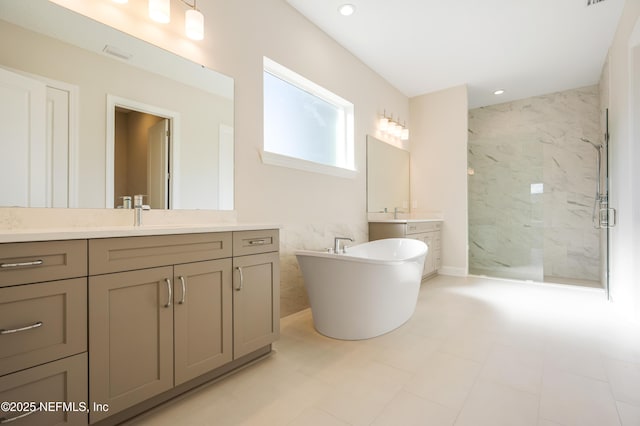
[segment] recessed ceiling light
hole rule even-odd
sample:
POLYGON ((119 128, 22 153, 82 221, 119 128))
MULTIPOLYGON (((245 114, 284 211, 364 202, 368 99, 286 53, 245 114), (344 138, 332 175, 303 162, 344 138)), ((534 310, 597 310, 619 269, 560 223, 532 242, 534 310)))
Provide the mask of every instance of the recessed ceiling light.
POLYGON ((352 15, 355 11, 355 6, 351 4, 342 4, 338 9, 339 13, 344 16, 348 16, 352 15))
POLYGON ((496 95, 501 95, 506 91, 502 89, 499 89, 493 92, 495 96, 496 95))

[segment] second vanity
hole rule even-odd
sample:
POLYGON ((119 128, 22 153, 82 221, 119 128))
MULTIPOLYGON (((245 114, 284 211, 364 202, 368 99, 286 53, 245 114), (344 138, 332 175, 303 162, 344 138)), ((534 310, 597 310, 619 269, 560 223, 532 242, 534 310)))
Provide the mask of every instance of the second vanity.
POLYGON ((218 226, 78 230, 69 232, 47 231, 39 233, 0 233, 0 401, 62 403, 48 411, 36 406, 16 406, 8 412, 0 412, 0 420, 7 421, 20 416, 19 424, 116 424, 197 386, 269 354, 272 344, 279 336, 279 230, 275 226, 224 224, 218 226))

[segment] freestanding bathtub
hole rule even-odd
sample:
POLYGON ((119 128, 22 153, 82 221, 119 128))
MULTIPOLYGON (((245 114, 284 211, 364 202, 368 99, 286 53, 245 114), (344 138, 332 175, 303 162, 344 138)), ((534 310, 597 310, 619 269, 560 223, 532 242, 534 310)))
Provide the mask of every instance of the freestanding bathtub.
POLYGON ((329 337, 347 340, 366 339, 381 335, 395 329, 405 323, 414 313, 420 286, 425 258, 428 249, 426 244, 418 240, 398 238, 374 241, 350 247, 345 254, 303 250, 296 251, 297 260, 301 268, 311 307, 314 325, 318 332, 329 337))

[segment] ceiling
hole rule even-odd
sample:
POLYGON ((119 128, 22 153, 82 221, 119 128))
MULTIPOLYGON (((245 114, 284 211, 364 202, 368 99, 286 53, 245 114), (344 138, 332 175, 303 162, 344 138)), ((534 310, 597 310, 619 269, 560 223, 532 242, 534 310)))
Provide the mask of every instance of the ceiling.
POLYGON ((470 109, 594 84, 598 81, 624 5, 624 0, 604 0, 587 7, 588 0, 287 0, 288 3, 408 97, 412 97, 464 84, 468 86, 470 109), (356 6, 355 14, 347 17, 340 15, 336 9, 345 2, 356 6), (496 89, 504 89, 505 93, 499 96, 492 94, 496 89))

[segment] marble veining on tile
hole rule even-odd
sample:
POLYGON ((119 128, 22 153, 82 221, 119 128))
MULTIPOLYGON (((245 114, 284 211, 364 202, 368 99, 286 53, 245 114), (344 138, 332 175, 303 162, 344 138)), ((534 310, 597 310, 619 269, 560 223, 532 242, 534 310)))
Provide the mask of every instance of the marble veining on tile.
POLYGON ((599 231, 593 228, 592 215, 597 179, 596 150, 582 139, 600 144, 599 90, 596 85, 472 110, 469 115, 468 164, 473 173, 469 175, 469 260, 471 273, 541 281, 547 276, 598 281, 600 274, 599 231))

